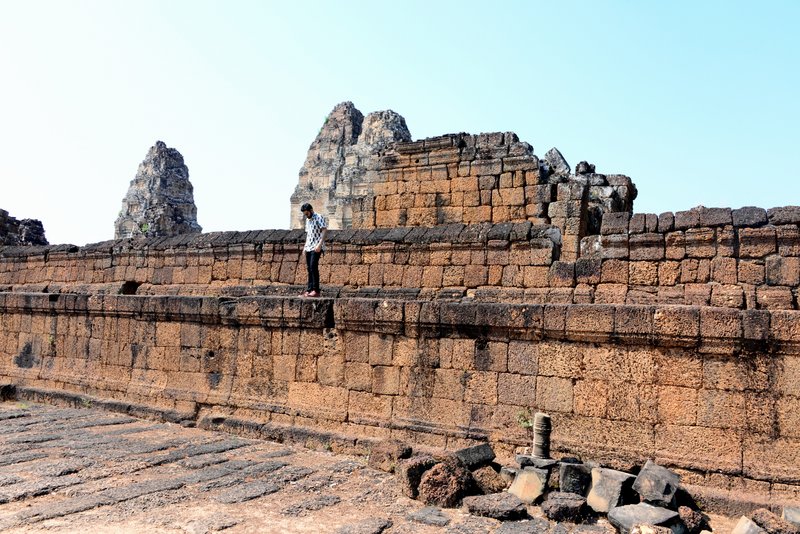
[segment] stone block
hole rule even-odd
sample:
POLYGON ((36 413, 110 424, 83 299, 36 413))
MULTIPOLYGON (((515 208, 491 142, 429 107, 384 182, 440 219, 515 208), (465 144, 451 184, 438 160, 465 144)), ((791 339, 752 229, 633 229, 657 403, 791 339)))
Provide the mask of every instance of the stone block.
POLYGON ((505 521, 521 519, 527 516, 527 509, 524 502, 514 495, 510 493, 503 492, 486 495, 471 496, 463 498, 463 503, 469 513, 475 515, 505 521))
POLYGON ((795 224, 800 225, 800 206, 787 206, 785 207, 780 207, 772 208, 767 211, 767 216, 770 224, 777 226, 780 225, 795 224))
POLYGON ((609 213, 604 213, 601 225, 601 235, 618 234, 626 234, 628 231, 628 227, 630 216, 630 214, 626 212, 613 212, 609 213))
POLYGON ((650 525, 670 528, 674 534, 685 533, 685 528, 680 519, 679 514, 675 511, 660 507, 653 506, 646 503, 641 503, 637 504, 627 505, 616 507, 609 511, 608 516, 609 522, 618 529, 623 534, 629 534, 635 525, 650 525))
POLYGON ((368 466, 372 468, 391 473, 394 471, 400 460, 411 457, 412 449, 406 444, 396 440, 384 440, 374 445, 370 450, 368 458, 368 466))
POLYGON ((759 508, 750 513, 749 518, 760 527, 770 534, 796 534, 800 533, 800 528, 790 522, 783 519, 775 514, 771 511, 765 508, 759 508))
POLYGON ((789 522, 798 527, 800 527, 800 506, 795 506, 785 505, 783 508, 781 518, 786 521, 789 522))
POLYGON ((730 534, 765 534, 767 530, 765 530, 758 525, 749 518, 745 516, 741 516, 739 520, 736 524, 730 534))
POLYGON ((657 230, 660 233, 666 233, 672 231, 674 228, 674 214, 671 212, 665 212, 658 215, 657 230))
POLYGON ((418 494, 418 488, 423 474, 437 464, 436 460, 432 457, 427 455, 420 455, 398 462, 395 469, 395 477, 404 495, 413 499, 417 498, 418 494))
POLYGON ((596 467, 592 471, 592 480, 586 502, 594 512, 605 513, 612 509, 629 503, 634 502, 633 482, 636 477, 623 471, 596 467))
POLYGON ((659 233, 644 233, 637 235, 631 235, 629 239, 629 256, 631 260, 662 260, 665 256, 665 244, 664 235, 659 233))
POLYGON ((732 224, 732 213, 730 208, 708 208, 702 207, 699 211, 699 224, 702 226, 707 226, 711 227, 728 225, 732 224))
POLYGON ((451 454, 457 458, 470 470, 474 470, 480 467, 488 464, 495 458, 495 454, 491 446, 487 443, 482 443, 482 444, 457 450, 451 454))
POLYGON ((696 208, 691 210, 675 212, 675 217, 674 226, 676 230, 685 230, 689 228, 697 227, 700 223, 699 212, 696 208))
POLYGON ((423 473, 418 486, 418 497, 424 504, 451 508, 459 505, 465 497, 474 492, 475 484, 471 474, 457 459, 445 459, 445 461, 438 463, 423 473))
POLYGON ((531 504, 535 502, 542 496, 547 485, 548 475, 548 470, 531 467, 527 467, 518 472, 513 482, 508 491, 508 493, 517 497, 523 502, 527 504, 531 504))
POLYGON ((800 257, 789 257, 771 256, 766 259, 765 267, 766 283, 770 285, 795 286, 800 285, 800 257))
POLYGON ((511 480, 506 480, 500 473, 496 472, 492 466, 487 465, 473 471, 472 475, 478 487, 483 494, 490 494, 505 491, 511 482, 511 480))
POLYGON ((592 478, 591 474, 592 470, 590 466, 579 463, 561 463, 559 467, 559 487, 561 492, 563 492, 585 496, 591 483, 592 478))
POLYGON ((757 227, 767 224, 768 219, 766 209, 755 207, 743 207, 743 208, 732 210, 732 224, 736 227, 757 227))
POLYGON ((541 506, 542 511, 547 518, 558 523, 563 522, 580 523, 587 515, 586 498, 573 492, 566 492, 560 491, 549 493, 541 506))
POLYGON ((678 338, 691 341, 697 337, 699 333, 699 309, 695 307, 685 306, 677 306, 673 307, 657 307, 654 312, 653 320, 654 330, 655 334, 669 338, 678 338))
POLYGON ((633 488, 645 501, 658 505, 666 507, 670 507, 674 505, 675 495, 680 485, 680 477, 676 474, 668 469, 655 463, 651 460, 648 460, 634 481, 633 488))
POLYGON ((739 231, 739 252, 740 258, 761 258, 775 253, 777 249, 776 232, 774 227, 769 226, 757 228, 741 228, 739 231))

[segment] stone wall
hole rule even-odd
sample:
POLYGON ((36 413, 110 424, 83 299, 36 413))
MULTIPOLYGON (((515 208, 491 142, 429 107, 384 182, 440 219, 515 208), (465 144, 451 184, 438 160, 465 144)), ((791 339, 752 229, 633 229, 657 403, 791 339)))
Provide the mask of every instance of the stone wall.
POLYGON ((800 370, 800 312, 725 309, 689 306, 507 304, 341 298, 337 300, 260 297, 243 298, 0 293, 0 376, 36 396, 44 391, 161 411, 173 421, 213 420, 220 425, 260 427, 264 434, 313 436, 364 450, 369 439, 391 437, 431 446, 453 448, 488 439, 504 457, 528 440, 515 421, 523 409, 547 410, 553 417, 553 449, 627 468, 648 458, 678 469, 686 482, 737 492, 754 491, 776 499, 800 497, 800 392, 796 378, 800 370))
MULTIPOLYGON (((779 208, 763 212, 765 221, 742 223, 737 210, 699 210, 654 216, 625 214, 603 219, 602 235, 583 238, 583 256, 572 262, 559 260, 560 234, 558 228, 526 222, 470 225, 454 224, 432 227, 330 231, 328 249, 319 268, 325 296, 383 296, 389 298, 440 298, 522 303, 679 304, 745 309, 798 309, 800 282, 800 219, 793 208, 779 208), (717 223, 707 220, 707 213, 720 213, 717 223)), ((0 289, 19 291, 206 295, 299 294, 306 277, 302 256, 303 231, 270 230, 180 236, 174 238, 111 241, 83 247, 0 247, 0 289)))
POLYGON ((45 232, 41 221, 33 219, 25 219, 19 220, 9 215, 7 211, 0 209, 0 246, 5 245, 47 245, 48 242, 45 236, 45 232))

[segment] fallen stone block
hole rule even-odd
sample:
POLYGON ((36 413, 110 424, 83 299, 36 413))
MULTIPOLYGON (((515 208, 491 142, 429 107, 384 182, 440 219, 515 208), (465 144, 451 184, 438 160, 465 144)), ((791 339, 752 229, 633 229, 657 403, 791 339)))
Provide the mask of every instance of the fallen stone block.
POLYGON ((511 467, 503 466, 500 471, 500 475, 509 486, 513 481, 516 476, 518 469, 511 467))
POLYGON ((433 457, 426 455, 420 455, 399 462, 395 469, 395 475, 402 492, 408 497, 416 499, 418 495, 418 488, 423 474, 437 463, 433 457))
POLYGON ((450 518, 446 515, 437 507, 425 507, 417 511, 408 514, 408 519, 412 521, 424 524, 443 527, 450 523, 450 518))
POLYGON ((633 496, 633 491, 632 487, 635 479, 631 474, 616 470, 604 468, 593 468, 591 474, 592 480, 589 492, 587 498, 587 504, 596 512, 608 513, 612 508, 632 502, 633 496))
POLYGON ((472 470, 485 465, 495 459, 495 454, 492 448, 487 442, 479 445, 458 450, 453 453, 454 456, 463 462, 463 463, 468 469, 472 470))
POLYGON ((408 445, 396 440, 385 440, 374 445, 370 451, 368 459, 368 466, 386 472, 394 472, 395 468, 401 459, 406 459, 411 456, 412 450, 408 445))
POLYGON ((746 516, 742 516, 735 526, 731 533, 732 534, 762 534, 767 532, 759 526, 754 522, 746 516))
POLYGON ((577 494, 582 496, 586 496, 592 480, 592 468, 586 464, 565 463, 561 463, 559 467, 559 487, 561 492, 577 494))
POLYGON ((390 519, 384 518, 372 518, 356 524, 344 526, 340 528, 336 531, 336 534, 380 534, 393 525, 393 523, 390 519))
POLYGON ((645 525, 662 526, 672 529, 673 534, 683 534, 686 532, 684 527, 677 512, 675 511, 645 503, 620 506, 610 510, 608 514, 608 520, 614 526, 623 534, 629 534, 635 525, 645 525))
POLYGON ((678 512, 680 517, 686 527, 688 534, 698 534, 705 529, 710 530, 708 522, 705 516, 699 512, 687 506, 678 506, 678 512))
POLYGON ((750 519, 769 534, 800 534, 800 528, 794 524, 781 518, 769 510, 764 508, 760 508, 752 512, 749 516, 750 519))
POLYGON ((668 469, 655 463, 651 460, 648 460, 636 478, 633 485, 633 489, 641 496, 643 500, 659 506, 670 507, 674 507, 675 495, 680 483, 680 477, 668 469))
POLYGON ((542 496, 547 485, 548 473, 546 470, 532 467, 527 467, 518 472, 508 492, 514 495, 527 504, 533 503, 542 496))
POLYGON ((554 459, 546 459, 524 454, 518 454, 514 457, 521 468, 530 467, 535 467, 541 469, 551 469, 557 465, 558 465, 558 461, 554 459))
POLYGON ((800 526, 800 506, 785 506, 783 509, 781 518, 795 525, 800 526))
POLYGON ((499 473, 496 472, 492 466, 486 465, 472 472, 472 475, 481 493, 486 494, 498 493, 507 489, 510 483, 499 473))
POLYGON ((444 507, 455 507, 459 505, 464 497, 475 491, 475 482, 470 472, 457 459, 453 458, 436 464, 422 475, 418 488, 419 499, 426 504, 444 507))
POLYGON ((558 522, 568 521, 574 523, 579 523, 586 517, 587 513, 586 498, 575 493, 561 492, 551 492, 546 498, 541 506, 543 512, 548 519, 558 522))
POLYGON ((527 509, 525 503, 515 496, 506 492, 484 495, 465 497, 463 500, 464 505, 470 514, 501 520, 508 520, 521 519, 527 516, 527 509))

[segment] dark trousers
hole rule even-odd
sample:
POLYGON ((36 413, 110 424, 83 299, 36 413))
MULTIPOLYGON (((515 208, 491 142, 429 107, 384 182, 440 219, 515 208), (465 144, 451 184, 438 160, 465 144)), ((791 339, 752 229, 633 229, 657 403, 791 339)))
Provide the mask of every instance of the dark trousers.
POLYGON ((319 292, 320 290, 319 262, 322 252, 308 251, 305 252, 308 275, 307 291, 314 291, 319 292))

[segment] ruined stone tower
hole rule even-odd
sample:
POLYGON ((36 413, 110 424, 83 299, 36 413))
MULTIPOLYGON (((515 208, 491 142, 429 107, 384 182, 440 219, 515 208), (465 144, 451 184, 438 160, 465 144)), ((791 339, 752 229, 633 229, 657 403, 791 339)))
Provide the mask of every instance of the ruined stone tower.
POLYGON ((371 193, 371 184, 377 180, 378 158, 389 144, 400 141, 410 141, 411 137, 404 118, 391 110, 370 113, 366 117, 350 102, 343 102, 334 107, 308 151, 307 159, 299 173, 299 182, 291 199, 291 228, 301 228, 304 223, 298 209, 305 202, 311 203, 317 212, 323 213, 328 219, 331 230, 352 227, 353 211, 353 202, 371 193))
POLYGON ((193 187, 189 180, 189 172, 182 155, 175 148, 168 148, 164 142, 157 141, 140 165, 136 174, 123 201, 119 216, 115 223, 115 239, 126 238, 142 235, 157 237, 167 237, 190 233, 198 233, 203 230, 196 220, 196 208, 193 197, 193 187))
POLYGON ((0 209, 0 245, 48 245, 43 226, 41 221, 33 219, 25 219, 19 220, 10 216, 7 211, 0 209))

